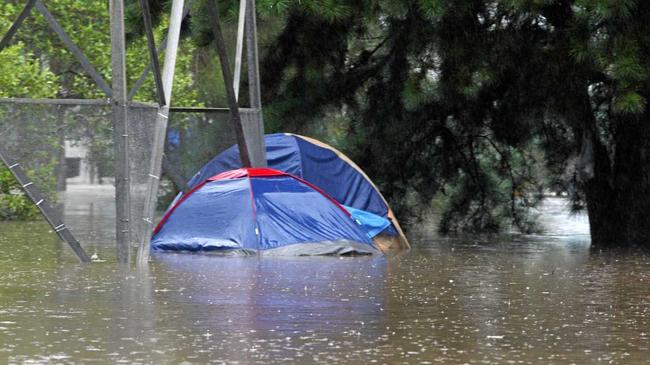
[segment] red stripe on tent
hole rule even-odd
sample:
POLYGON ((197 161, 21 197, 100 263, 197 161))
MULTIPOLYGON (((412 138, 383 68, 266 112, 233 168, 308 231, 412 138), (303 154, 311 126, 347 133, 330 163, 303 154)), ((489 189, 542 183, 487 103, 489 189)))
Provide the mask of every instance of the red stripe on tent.
POLYGON ((247 169, 250 177, 256 177, 278 176, 284 176, 289 174, 286 173, 278 170, 267 168, 249 168, 247 169))
POLYGON ((289 176, 303 183, 318 192, 332 202, 348 216, 352 216, 341 204, 320 188, 301 178, 292 174, 277 170, 268 168, 242 168, 235 170, 227 171, 209 178, 208 181, 215 181, 225 179, 233 179, 247 177, 264 177, 285 176, 289 176))
MULTIPOLYGON (((334 204, 348 216, 352 215, 337 201, 318 187, 301 178, 291 174, 277 170, 266 168, 243 168, 241 169, 227 171, 207 179, 196 186, 182 197, 173 207, 168 210, 154 230, 154 234, 158 233, 158 232, 166 222, 177 207, 187 199, 196 191, 202 187, 208 182, 223 180, 235 179, 247 177, 267 177, 288 176, 306 185, 324 196, 334 204)), ((257 221, 253 189, 251 184, 250 189, 254 218, 257 221)))
POLYGON ((260 177, 283 176, 288 174, 278 170, 266 168, 242 168, 240 169, 227 171, 216 175, 206 180, 212 181, 241 178, 246 177, 260 177))

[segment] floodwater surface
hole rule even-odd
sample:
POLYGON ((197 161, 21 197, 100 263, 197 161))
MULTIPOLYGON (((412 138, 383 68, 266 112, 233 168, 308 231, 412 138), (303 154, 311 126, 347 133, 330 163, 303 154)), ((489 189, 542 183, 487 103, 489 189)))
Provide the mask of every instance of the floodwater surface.
MULTIPOLYGON (((488 238, 437 238, 427 226, 410 235, 414 249, 400 257, 218 257, 198 255, 156 254, 146 271, 113 264, 112 259, 84 266, 77 265, 72 255, 42 223, 0 223, 0 352, 0 363, 223 363, 236 364, 303 363, 414 364, 459 363, 530 364, 608 363, 633 364, 650 362, 650 256, 640 252, 614 251, 602 252, 590 248, 585 217, 567 217, 561 200, 551 199, 545 205, 541 219, 551 234, 532 236, 511 235, 488 238)), ((102 242, 85 248, 103 258, 113 256, 113 248, 102 242)), ((82 225, 104 226, 86 214, 74 213, 82 225)))

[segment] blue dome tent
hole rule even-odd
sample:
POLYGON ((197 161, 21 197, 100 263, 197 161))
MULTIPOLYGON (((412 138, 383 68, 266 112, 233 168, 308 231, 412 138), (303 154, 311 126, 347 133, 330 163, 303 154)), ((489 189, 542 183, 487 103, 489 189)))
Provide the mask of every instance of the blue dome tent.
MULTIPOLYGON (((385 251, 393 249, 406 249, 410 247, 393 212, 383 196, 365 173, 345 155, 331 146, 307 137, 286 133, 265 135, 265 142, 268 167, 285 172, 301 178, 320 188, 348 210, 356 220, 360 222, 378 247, 385 251)), ((240 168, 241 164, 237 146, 234 145, 218 155, 201 168, 187 183, 191 190, 207 178, 226 171, 240 168)), ((176 197, 175 202, 183 198, 183 192, 176 197)))
POLYGON ((193 189, 172 205, 156 228, 152 240, 152 250, 193 251, 235 251, 255 253, 303 255, 346 254, 368 254, 379 253, 368 235, 343 207, 321 190, 300 178, 277 170, 260 168, 248 168, 224 172, 195 185, 193 189))

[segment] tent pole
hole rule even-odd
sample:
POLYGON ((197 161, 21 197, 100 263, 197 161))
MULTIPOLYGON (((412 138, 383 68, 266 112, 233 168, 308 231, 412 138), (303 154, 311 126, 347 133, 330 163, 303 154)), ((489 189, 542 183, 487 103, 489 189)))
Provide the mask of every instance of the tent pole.
POLYGON ((112 80, 112 113, 115 150, 115 189, 116 211, 116 232, 117 260, 121 263, 129 263, 130 259, 131 232, 130 211, 130 185, 129 146, 127 101, 125 50, 124 15, 123 0, 111 0, 110 5, 112 80))
POLYGON ((236 96, 233 87, 233 78, 231 72, 224 40, 219 18, 218 9, 215 0, 208 0, 206 3, 207 9, 211 24, 217 50, 220 61, 226 92, 232 123, 234 127, 239 149, 241 162, 244 167, 252 167, 247 142, 245 137, 240 114, 236 96))
POLYGON ((151 163, 149 173, 149 182, 145 199, 145 204, 143 214, 143 224, 137 256, 137 265, 143 265, 148 262, 150 254, 150 241, 156 205, 162 164, 169 111, 169 105, 172 99, 172 89, 182 20, 184 16, 183 8, 184 0, 174 0, 172 4, 166 47, 164 63, 162 73, 162 79, 163 91, 167 105, 160 105, 156 118, 151 163))

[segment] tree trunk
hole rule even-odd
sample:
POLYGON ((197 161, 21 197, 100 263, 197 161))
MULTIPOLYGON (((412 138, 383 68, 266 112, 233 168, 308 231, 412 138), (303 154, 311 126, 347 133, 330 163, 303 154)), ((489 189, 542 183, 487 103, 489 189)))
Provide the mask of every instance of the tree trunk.
POLYGON ((598 139, 596 132, 593 136, 594 150, 594 177, 585 184, 584 189, 587 201, 592 245, 599 247, 626 246, 624 247, 643 246, 650 247, 650 127, 647 121, 649 116, 647 112, 641 116, 620 117, 616 122, 614 141, 615 145, 615 155, 611 164, 606 149, 598 139))

